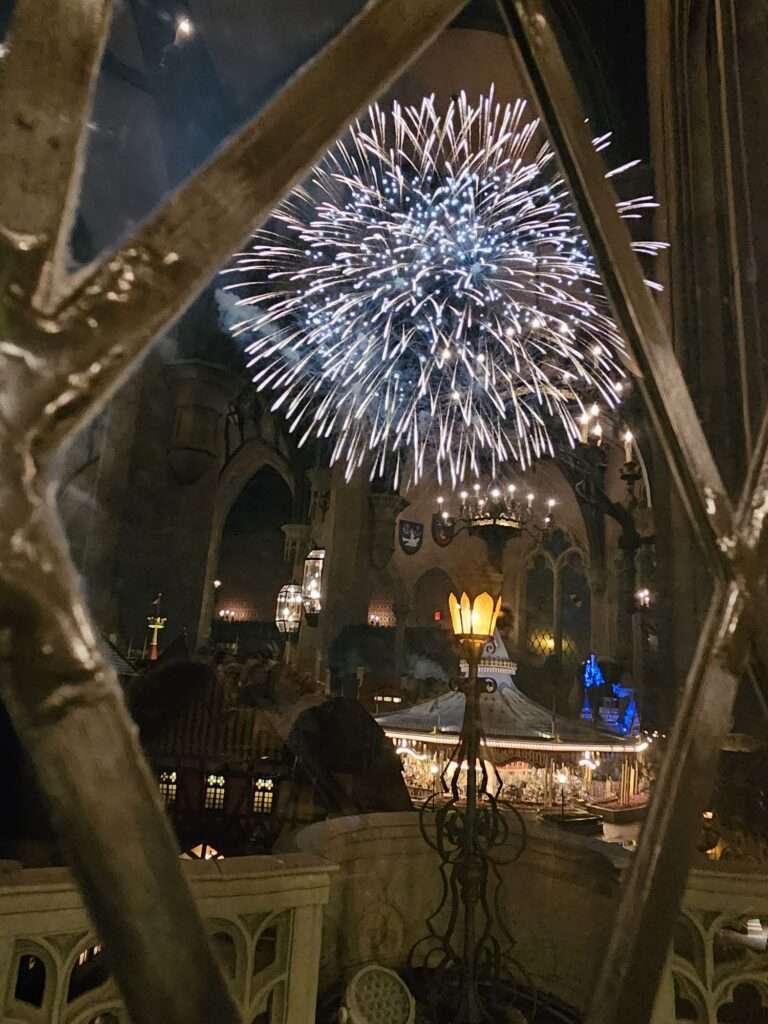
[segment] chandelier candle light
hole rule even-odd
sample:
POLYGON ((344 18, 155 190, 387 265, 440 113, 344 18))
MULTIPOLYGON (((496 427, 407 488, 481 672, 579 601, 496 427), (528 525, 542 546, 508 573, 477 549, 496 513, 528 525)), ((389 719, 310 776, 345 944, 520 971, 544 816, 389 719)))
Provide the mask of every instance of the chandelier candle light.
MULTIPOLYGON (((372 107, 321 161, 305 184, 295 188, 274 212, 271 225, 256 232, 250 246, 225 273, 237 276, 219 294, 220 306, 234 333, 246 337, 257 388, 270 390, 300 442, 333 437, 332 461, 343 461, 348 477, 366 462, 372 478, 393 468, 396 487, 402 474, 416 482, 429 466, 454 485, 489 462, 491 469, 510 461, 524 468, 540 457, 554 454, 556 441, 577 445, 586 430, 599 430, 587 412, 597 400, 613 409, 621 397, 625 348, 566 186, 536 120, 527 117, 525 100, 500 104, 491 92, 473 106, 463 93, 440 113, 432 96, 415 106, 372 107)), ((617 203, 621 217, 635 219, 657 205, 649 195, 617 203)), ((633 241, 634 251, 653 256, 665 243, 633 241)), ((593 140, 599 152, 611 143, 608 133, 593 140)), ((636 160, 608 172, 610 178, 636 165, 636 160)))
POLYGON ((551 527, 556 503, 554 498, 547 498, 543 512, 536 504, 536 493, 513 483, 504 485, 494 484, 484 487, 479 483, 475 483, 468 489, 463 489, 448 499, 441 495, 437 499, 439 515, 448 526, 471 529, 500 527, 519 532, 526 531, 541 534, 551 527))

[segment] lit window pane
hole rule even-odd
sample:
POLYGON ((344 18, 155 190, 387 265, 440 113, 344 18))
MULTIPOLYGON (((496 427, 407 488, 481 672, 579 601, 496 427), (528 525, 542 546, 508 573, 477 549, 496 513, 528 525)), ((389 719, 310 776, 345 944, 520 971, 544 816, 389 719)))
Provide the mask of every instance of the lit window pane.
POLYGON ((271 813, 274 797, 274 778, 263 776, 254 779, 253 800, 253 812, 257 814, 267 814, 271 813))
POLYGON ((207 776, 204 803, 205 809, 214 810, 223 810, 224 806, 225 790, 226 784, 224 776, 211 774, 207 776))

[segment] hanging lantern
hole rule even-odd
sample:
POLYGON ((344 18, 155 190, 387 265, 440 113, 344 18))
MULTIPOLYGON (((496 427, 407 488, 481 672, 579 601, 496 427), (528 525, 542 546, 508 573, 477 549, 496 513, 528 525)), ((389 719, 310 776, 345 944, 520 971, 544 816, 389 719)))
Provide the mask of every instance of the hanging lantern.
POLYGON ((301 587, 295 584, 287 584, 282 587, 278 594, 276 606, 275 623, 280 633, 292 635, 298 633, 301 617, 303 604, 301 587))
POLYGON ((304 562, 303 582, 301 590, 304 609, 307 615, 317 616, 322 609, 322 588, 324 561, 326 553, 324 549, 315 549, 310 551, 304 562))

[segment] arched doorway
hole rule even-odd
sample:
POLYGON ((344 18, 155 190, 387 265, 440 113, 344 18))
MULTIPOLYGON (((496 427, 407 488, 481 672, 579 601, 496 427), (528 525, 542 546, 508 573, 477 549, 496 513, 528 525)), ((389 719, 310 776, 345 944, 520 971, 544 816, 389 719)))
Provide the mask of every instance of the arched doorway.
POLYGON ((455 589, 453 582, 446 572, 439 568, 432 568, 423 574, 415 583, 410 621, 413 626, 432 626, 449 623, 448 596, 455 589))
MULTIPOLYGON (((294 494, 294 475, 285 455, 259 438, 251 438, 243 443, 222 469, 216 490, 215 503, 209 538, 205 587, 202 597, 197 641, 198 645, 206 643, 213 623, 219 619, 218 613, 228 607, 224 600, 227 595, 216 590, 213 585, 215 580, 226 582, 221 565, 221 547, 225 526, 231 511, 247 487, 265 468, 273 471, 286 486, 290 494, 294 494)), ((292 517, 290 513, 283 523, 289 522, 292 517)), ((230 593, 230 597, 234 599, 239 595, 230 593)), ((288 581, 286 573, 283 582, 288 581)), ((261 513, 257 511, 257 521, 261 513)))
POLYGON ((259 642, 257 634, 271 632, 278 590, 288 579, 289 569, 284 560, 284 537, 281 527, 290 521, 292 510, 292 494, 282 475, 270 466, 265 465, 249 479, 228 511, 222 530, 216 577, 220 582, 214 614, 216 638, 232 641, 237 633, 240 645, 259 642))

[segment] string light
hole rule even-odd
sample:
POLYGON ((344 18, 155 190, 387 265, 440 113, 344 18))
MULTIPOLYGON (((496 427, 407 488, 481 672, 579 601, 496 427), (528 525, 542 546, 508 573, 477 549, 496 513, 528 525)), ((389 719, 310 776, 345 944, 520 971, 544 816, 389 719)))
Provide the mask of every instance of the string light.
MULTIPOLYGON (((538 121, 527 119, 525 101, 501 105, 491 92, 473 107, 463 94, 441 115, 432 96, 414 107, 372 108, 325 157, 306 184, 294 189, 227 272, 238 276, 224 288, 237 295, 233 334, 247 336, 255 384, 276 394, 271 409, 282 410, 300 445, 312 438, 334 438, 332 461, 344 461, 348 477, 367 461, 371 476, 382 475, 394 461, 396 482, 404 471, 415 482, 431 465, 454 484, 465 476, 512 461, 524 468, 543 455, 554 455, 553 434, 575 445, 583 436, 584 405, 598 397, 609 409, 619 402, 624 346, 566 187, 555 169, 552 148, 541 139, 538 121)), ((657 204, 647 195, 617 204, 621 217, 632 217, 657 204)), ((663 243, 634 242, 635 251, 654 255, 663 243)), ((609 134, 593 140, 598 151, 610 144, 609 134)))

